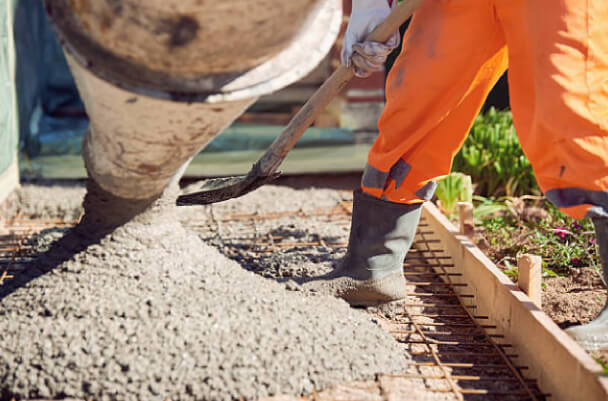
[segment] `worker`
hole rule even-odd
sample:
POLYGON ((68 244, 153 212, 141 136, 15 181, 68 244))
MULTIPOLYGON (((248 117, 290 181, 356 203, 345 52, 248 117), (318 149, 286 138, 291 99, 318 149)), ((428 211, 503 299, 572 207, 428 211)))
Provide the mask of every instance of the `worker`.
MULTIPOLYGON (((461 146, 489 91, 508 68, 513 120, 522 146, 534 169, 538 183, 548 199, 563 212, 576 219, 591 218, 594 223, 605 277, 608 281, 608 0, 545 0, 425 0, 417 11, 405 36, 403 49, 388 77, 386 87, 387 103, 378 124, 380 133, 369 153, 360 189, 355 191, 351 231, 346 255, 337 268, 327 275, 310 279, 303 286, 341 297, 353 305, 373 305, 406 298, 403 262, 413 240, 420 216, 422 203, 431 199, 439 180, 449 174, 453 157, 461 146)), ((383 44, 363 40, 390 13, 392 4, 386 0, 353 0, 353 8, 345 37, 342 63, 353 66, 357 76, 363 77, 382 69, 386 57, 399 42, 397 36, 383 44)), ((604 309, 592 323, 568 329, 568 333, 586 349, 608 347, 608 307, 604 309)))

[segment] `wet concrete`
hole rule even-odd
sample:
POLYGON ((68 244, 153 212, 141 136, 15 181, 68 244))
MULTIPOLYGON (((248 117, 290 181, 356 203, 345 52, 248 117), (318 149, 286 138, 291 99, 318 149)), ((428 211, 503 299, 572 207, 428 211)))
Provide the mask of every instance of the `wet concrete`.
POLYGON ((79 219, 83 211, 82 204, 86 189, 83 183, 50 183, 46 185, 24 185, 10 195, 6 202, 5 212, 7 217, 14 218, 25 217, 31 219, 51 219, 71 221, 79 219))
MULTIPOLYGON (((261 276, 283 282, 292 290, 302 291, 293 281, 285 281, 292 277, 311 277, 329 272, 345 253, 349 232, 350 220, 349 213, 353 191, 347 190, 350 180, 344 182, 335 181, 327 188, 327 181, 318 176, 316 182, 308 177, 298 183, 294 180, 287 186, 265 186, 243 197, 205 207, 180 208, 178 212, 184 225, 199 234, 204 241, 214 245, 218 250, 244 267, 261 276)), ((445 372, 436 367, 422 367, 410 362, 407 368, 395 376, 380 376, 374 381, 345 383, 319 393, 307 400, 329 401, 340 400, 406 400, 451 401, 460 399, 454 394, 429 390, 449 387, 445 380, 419 379, 421 375, 441 377, 445 372)), ((403 303, 394 303, 378 308, 368 308, 364 311, 383 329, 394 334, 405 329, 412 330, 411 325, 405 324, 409 319, 404 313, 403 303)), ((399 352, 415 362, 429 362, 419 354, 427 349, 424 344, 408 344, 404 341, 400 346, 399 352)), ((263 401, 295 401, 300 398, 288 396, 269 399, 263 401)), ((408 297, 408 303, 423 303, 416 297, 408 297)), ((412 313, 421 313, 423 308, 407 308, 412 313)), ((408 285, 408 292, 413 293, 417 291, 416 286, 408 285)))
MULTIPOLYGON (((259 210, 278 211, 295 209, 289 190, 270 187, 243 199, 212 207, 175 210, 163 204, 143 213, 108 235, 97 237, 77 229, 70 232, 51 230, 37 236, 32 245, 47 252, 23 273, 0 288, 0 399, 15 396, 22 398, 169 399, 253 399, 274 394, 299 395, 347 381, 373 378, 378 373, 404 372, 407 365, 406 357, 395 341, 364 314, 335 299, 285 290, 284 286, 247 271, 201 239, 201 235, 184 228, 178 220, 189 222, 202 216, 212 217, 216 206, 228 211, 259 210)), ((20 192, 14 212, 34 210, 42 219, 80 215, 80 208, 72 202, 77 192, 24 187, 20 192), (47 194, 51 208, 34 196, 25 196, 39 191, 47 194), (38 205, 26 205, 28 198, 38 205)), ((312 190, 299 193, 303 208, 322 207, 337 202, 335 192, 312 190)), ((274 260, 275 272, 266 275, 280 277, 284 265, 289 271, 303 266, 313 273, 314 260, 280 259, 274 260)), ((300 235, 309 229, 290 225, 288 220, 282 228, 300 235)), ((215 244, 224 254, 233 244, 222 244, 220 235, 215 237, 215 244)), ((320 270, 328 269, 327 260, 318 259, 320 270)), ((252 259, 247 262, 249 270, 268 270, 254 267, 252 259)), ((327 235, 332 236, 332 227, 327 227, 327 235)))

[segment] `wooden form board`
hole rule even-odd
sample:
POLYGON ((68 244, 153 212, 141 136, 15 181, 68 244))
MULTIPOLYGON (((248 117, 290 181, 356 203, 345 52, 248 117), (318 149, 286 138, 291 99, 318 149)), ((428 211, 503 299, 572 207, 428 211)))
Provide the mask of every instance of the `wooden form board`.
POLYGON ((14 160, 10 167, 4 172, 0 174, 0 205, 5 201, 9 194, 19 186, 19 173, 16 154, 14 160))
POLYGON ((529 367, 529 371, 524 371, 524 376, 537 379, 543 392, 551 393, 551 401, 608 401, 608 378, 602 376, 602 368, 540 309, 467 237, 459 234, 458 229, 433 205, 427 202, 422 213, 424 223, 428 224, 430 229, 425 231, 433 234, 424 234, 424 239, 437 240, 428 244, 426 249, 443 249, 452 257, 454 266, 449 270, 463 275, 450 280, 456 283, 466 283, 468 287, 454 287, 457 293, 474 295, 473 299, 462 298, 465 304, 478 306, 473 310, 475 315, 489 316, 491 323, 497 326, 497 331, 505 335, 504 343, 513 344, 519 357, 515 362, 529 367))

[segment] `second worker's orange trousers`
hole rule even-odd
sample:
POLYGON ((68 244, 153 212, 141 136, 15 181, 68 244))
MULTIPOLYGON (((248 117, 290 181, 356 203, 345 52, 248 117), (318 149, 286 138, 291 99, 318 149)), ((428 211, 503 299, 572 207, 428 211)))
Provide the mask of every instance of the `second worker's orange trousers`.
POLYGON ((438 180, 449 174, 453 157, 461 147, 472 124, 490 90, 507 68, 514 124, 522 147, 533 167, 538 182, 548 199, 573 218, 608 217, 608 0, 427 0, 414 16, 404 41, 403 49, 388 77, 386 90, 387 104, 379 122, 379 135, 370 152, 362 183, 363 192, 394 202, 413 203, 431 199, 438 180))

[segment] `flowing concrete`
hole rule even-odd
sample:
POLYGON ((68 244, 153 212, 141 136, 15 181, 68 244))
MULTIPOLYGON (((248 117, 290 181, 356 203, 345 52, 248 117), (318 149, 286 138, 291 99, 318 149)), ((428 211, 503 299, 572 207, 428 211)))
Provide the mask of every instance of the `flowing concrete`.
MULTIPOLYGON (((39 235, 32 244, 40 250, 51 248, 34 265, 0 288, 0 398, 83 398, 131 400, 140 399, 207 399, 211 400, 250 399, 281 393, 295 395, 304 394, 346 381, 373 378, 375 374, 405 371, 407 363, 403 350, 365 315, 336 299, 286 291, 283 286, 247 271, 183 228, 172 208, 165 205, 156 206, 101 240, 88 234, 85 227, 65 233, 53 229, 39 235)), ((182 218, 201 211, 196 208, 179 213, 182 218)), ((55 192, 54 200, 61 197, 61 192, 55 192)), ((29 210, 27 205, 16 209, 29 210)), ((279 207, 280 199, 272 201, 279 207)))

